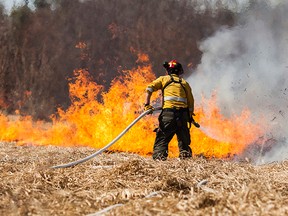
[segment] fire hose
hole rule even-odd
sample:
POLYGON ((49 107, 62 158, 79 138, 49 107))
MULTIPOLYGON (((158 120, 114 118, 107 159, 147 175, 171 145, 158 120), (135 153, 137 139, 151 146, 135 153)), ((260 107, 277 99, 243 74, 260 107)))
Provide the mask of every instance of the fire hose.
MULTIPOLYGON (((150 109, 144 112, 139 116, 129 125, 113 140, 108 144, 94 153, 82 159, 65 164, 63 164, 50 167, 53 168, 65 168, 74 166, 87 161, 102 153, 102 152, 106 150, 122 137, 125 133, 127 133, 130 128, 134 125, 141 119, 148 114, 152 114, 154 110, 155 111, 163 109, 160 107, 156 107, 158 108, 150 109)), ((194 121, 194 120, 192 117, 193 121, 190 123, 194 124, 195 127, 200 127, 200 125, 194 121)), ((191 119, 190 120, 191 122, 191 119)))
POLYGON ((126 133, 127 133, 129 129, 141 119, 148 114, 152 114, 153 111, 159 110, 163 109, 160 107, 156 107, 158 108, 151 109, 144 112, 139 116, 129 125, 113 140, 108 144, 94 153, 82 159, 65 164, 53 166, 50 168, 65 168, 77 165, 78 164, 85 162, 100 154, 111 146, 117 141, 126 133))

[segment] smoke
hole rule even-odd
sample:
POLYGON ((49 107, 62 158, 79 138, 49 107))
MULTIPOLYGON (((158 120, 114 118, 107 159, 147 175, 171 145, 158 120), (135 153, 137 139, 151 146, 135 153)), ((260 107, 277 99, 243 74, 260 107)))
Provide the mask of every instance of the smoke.
MULTIPOLYGON (((241 1, 242 3, 237 4, 233 1, 238 6, 237 9, 238 18, 235 26, 231 28, 223 27, 216 32, 212 37, 208 38, 200 43, 199 47, 203 54, 201 61, 196 70, 188 79, 192 86, 196 102, 201 100, 201 96, 209 97, 216 91, 219 105, 223 115, 228 116, 235 114, 239 114, 244 108, 248 108, 251 112, 254 119, 261 119, 268 123, 269 130, 266 135, 278 141, 270 151, 261 158, 262 163, 279 160, 283 160, 288 158, 288 127, 286 127, 288 114, 288 25, 288 2, 284 1, 271 0, 269 1, 241 1)), ((222 1, 224 5, 226 1, 222 1)))
POLYGON ((234 12, 238 12, 236 13, 242 12, 247 9, 253 4, 259 4, 259 3, 263 4, 263 3, 268 5, 273 8, 273 7, 277 6, 286 0, 204 0, 206 1, 200 0, 190 0, 192 5, 195 9, 196 10, 200 12, 204 12, 208 10, 212 10, 216 11, 220 9, 221 10, 225 9, 234 12))

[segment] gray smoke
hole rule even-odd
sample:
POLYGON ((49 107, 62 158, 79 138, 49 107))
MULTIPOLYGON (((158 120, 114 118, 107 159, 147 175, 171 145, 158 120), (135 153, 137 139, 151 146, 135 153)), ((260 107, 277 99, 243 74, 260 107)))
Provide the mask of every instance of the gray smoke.
POLYGON ((271 7, 272 8, 279 5, 286 0, 191 0, 191 4, 193 5, 195 9, 199 11, 212 10, 224 9, 229 10, 235 12, 242 12, 248 8, 253 4, 265 4, 271 7))
POLYGON ((288 1, 271 0, 269 1, 254 1, 253 4, 248 1, 241 1, 242 3, 237 4, 238 18, 237 23, 233 28, 224 27, 218 31, 211 37, 200 43, 199 46, 203 54, 201 63, 188 79, 192 86, 196 102, 201 101, 201 94, 209 98, 216 89, 217 93, 217 102, 221 110, 222 114, 228 117, 233 114, 239 114, 244 108, 248 108, 251 112, 254 120, 264 120, 268 124, 263 126, 269 128, 266 135, 269 138, 277 141, 267 153, 261 156, 261 162, 267 162, 288 159, 288 129, 287 125, 288 109, 288 9, 288 1))

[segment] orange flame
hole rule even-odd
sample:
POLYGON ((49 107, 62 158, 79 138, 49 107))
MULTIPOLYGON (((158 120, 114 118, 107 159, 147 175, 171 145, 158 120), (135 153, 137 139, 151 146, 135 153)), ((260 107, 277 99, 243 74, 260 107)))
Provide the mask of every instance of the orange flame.
MULTIPOLYGON (((52 122, 33 122, 31 117, 11 116, 0 115, 0 132, 2 141, 16 141, 20 144, 47 145, 70 146, 87 146, 95 148, 100 148, 111 142, 118 135, 143 111, 144 91, 148 83, 155 79, 155 75, 152 72, 151 65, 139 67, 128 71, 123 71, 123 75, 113 80, 109 91, 104 92, 103 87, 95 83, 90 76, 88 71, 82 69, 74 71, 74 78, 70 80, 69 88, 70 90, 71 106, 66 110, 58 109, 58 113, 51 117, 52 122)), ((194 155, 202 154, 208 157, 217 157, 222 158, 232 154, 239 154, 250 144, 256 141, 265 131, 259 126, 260 124, 251 122, 249 110, 245 110, 238 116, 233 116, 230 118, 225 118, 220 114, 220 110, 217 106, 215 97, 210 100, 203 98, 202 103, 202 107, 196 108, 196 119, 201 125, 201 130, 192 127, 191 132, 191 137, 192 141, 191 145, 194 155), (203 107, 204 105, 208 108, 204 111, 203 107)), ((157 125, 157 114, 147 116, 141 120, 125 134, 125 136, 112 146, 110 148, 111 151, 119 151, 132 152, 144 155, 150 155, 152 151, 155 137, 153 130, 157 125)), ((169 156, 174 157, 178 155, 177 142, 175 136, 169 147, 169 156)), ((149 60, 145 55, 138 55, 139 59, 149 60)), ((157 94, 155 94, 154 102, 156 100, 157 94)))
POLYGON ((136 62, 136 63, 141 62, 149 62, 149 56, 145 54, 140 54, 142 53, 138 54, 138 58, 136 62))
POLYGON ((216 101, 217 97, 214 94, 210 100, 209 100, 202 97, 202 104, 201 108, 197 110, 199 120, 201 125, 202 130, 193 130, 192 135, 193 139, 194 154, 201 154, 207 157, 228 157, 237 154, 241 154, 245 149, 249 145, 255 143, 259 144, 263 144, 263 142, 257 143, 259 138, 262 137, 266 130, 263 126, 263 122, 253 122, 250 111, 247 109, 243 109, 240 115, 233 115, 229 118, 225 118, 221 113, 221 111, 217 105, 216 101), (203 107, 206 107, 205 112, 203 107))

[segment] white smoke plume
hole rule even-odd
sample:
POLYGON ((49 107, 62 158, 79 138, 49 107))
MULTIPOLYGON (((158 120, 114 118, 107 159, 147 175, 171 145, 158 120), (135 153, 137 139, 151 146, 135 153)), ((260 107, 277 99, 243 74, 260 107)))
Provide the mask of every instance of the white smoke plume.
POLYGON ((277 6, 286 0, 191 0, 191 2, 198 11, 204 11, 208 9, 216 10, 221 9, 226 9, 235 12, 241 12, 251 6, 251 4, 259 4, 259 3, 263 4, 263 3, 268 5, 273 8, 273 7, 277 6))
POLYGON ((201 63, 188 79, 192 86, 196 102, 201 101, 201 96, 210 97, 213 91, 217 91, 218 104, 221 108, 222 114, 226 116, 233 114, 238 114, 245 108, 251 110, 253 118, 258 119, 264 117, 270 128, 267 135, 277 142, 270 151, 261 158, 261 162, 266 162, 283 160, 288 158, 288 129, 287 125, 288 113, 288 6, 288 1, 273 0, 267 1, 241 1, 237 4, 237 1, 222 1, 224 5, 237 5, 238 16, 237 22, 234 27, 224 27, 218 31, 211 37, 200 43, 199 46, 203 54, 201 63))

